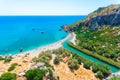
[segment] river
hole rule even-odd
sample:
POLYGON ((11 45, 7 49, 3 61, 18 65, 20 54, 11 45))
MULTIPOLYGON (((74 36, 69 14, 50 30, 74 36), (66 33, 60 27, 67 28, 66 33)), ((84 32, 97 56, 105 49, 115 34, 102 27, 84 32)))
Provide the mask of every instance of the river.
POLYGON ((109 66, 109 67, 113 73, 116 72, 118 72, 120 69, 109 64, 98 59, 94 57, 88 55, 82 52, 81 52, 78 50, 71 47, 67 44, 68 42, 68 40, 63 43, 63 47, 69 50, 74 53, 79 54, 81 56, 93 61, 94 62, 96 62, 109 66))

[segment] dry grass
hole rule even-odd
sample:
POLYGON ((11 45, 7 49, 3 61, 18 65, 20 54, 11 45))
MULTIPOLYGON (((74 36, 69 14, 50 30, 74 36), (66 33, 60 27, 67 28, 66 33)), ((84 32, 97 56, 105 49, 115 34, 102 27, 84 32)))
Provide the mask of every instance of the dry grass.
POLYGON ((31 61, 33 57, 29 55, 27 56, 23 55, 25 54, 20 54, 18 55, 13 57, 12 61, 10 63, 6 63, 5 65, 4 61, 0 61, 0 65, 3 65, 1 66, 0 67, 0 74, 1 74, 8 71, 8 68, 12 65, 10 64, 17 63, 18 63, 18 67, 17 65, 16 68, 12 71, 10 72, 13 72, 17 74, 18 74, 25 71, 26 69, 30 67, 30 65, 32 65, 31 61), (25 61, 27 62, 24 62, 25 61))
POLYGON ((53 60, 52 59, 50 63, 53 67, 54 66, 55 72, 59 77, 60 80, 100 80, 98 79, 94 76, 94 73, 90 70, 85 69, 82 64, 81 66, 80 64, 80 68, 78 70, 72 71, 68 68, 68 64, 63 62, 59 62, 61 63, 59 65, 55 65, 53 64, 53 60))

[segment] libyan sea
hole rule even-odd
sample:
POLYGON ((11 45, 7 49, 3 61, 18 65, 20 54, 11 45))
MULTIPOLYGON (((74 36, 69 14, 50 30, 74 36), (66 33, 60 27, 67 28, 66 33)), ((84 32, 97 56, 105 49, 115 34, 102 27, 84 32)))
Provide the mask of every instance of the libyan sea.
POLYGON ((85 18, 87 16, 0 16, 0 55, 4 56, 8 54, 10 54, 14 55, 19 53, 21 48, 22 50, 23 48, 23 52, 37 48, 43 46, 53 43, 62 39, 67 36, 67 33, 63 30, 61 28, 62 25, 71 24, 75 23, 77 21, 85 18))

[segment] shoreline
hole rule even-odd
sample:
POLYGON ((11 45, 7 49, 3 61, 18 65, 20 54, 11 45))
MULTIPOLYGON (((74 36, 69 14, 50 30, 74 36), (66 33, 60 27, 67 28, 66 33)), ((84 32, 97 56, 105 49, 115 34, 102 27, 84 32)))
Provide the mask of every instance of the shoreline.
MULTIPOLYGON (((2 67, 0 67, 1 68, 0 71, 0 75, 3 73, 7 72, 10 66, 15 63, 21 64, 21 66, 17 66, 15 70, 11 71, 17 73, 18 75, 26 70, 30 69, 30 67, 34 64, 32 63, 31 63, 33 58, 38 56, 41 52, 48 50, 53 50, 59 48, 63 46, 62 44, 67 40, 71 40, 70 41, 72 40, 73 42, 73 38, 74 34, 73 36, 74 33, 69 33, 66 37, 54 43, 46 45, 46 46, 39 47, 35 49, 30 50, 25 52, 23 52, 13 55, 8 54, 7 56, 9 56, 13 57, 13 58, 8 64, 4 64, 4 61, 0 61, 0 65, 2 65, 2 67)), ((2 57, 6 57, 6 56, 2 56, 2 57)))
MULTIPOLYGON (((18 56, 22 55, 20 54, 25 54, 23 55, 28 54, 32 56, 37 56, 39 54, 44 51, 56 49, 62 47, 62 43, 69 39, 71 40, 69 41, 73 41, 75 40, 71 37, 75 36, 73 34, 75 33, 68 33, 68 35, 64 38, 56 42, 49 44, 45 46, 38 47, 38 48, 27 51, 23 52, 13 55, 12 54, 13 57, 18 56)), ((8 55, 10 55, 9 53, 8 55)))
POLYGON ((75 46, 76 44, 76 35, 73 31, 71 34, 71 37, 70 42, 72 42, 75 46))

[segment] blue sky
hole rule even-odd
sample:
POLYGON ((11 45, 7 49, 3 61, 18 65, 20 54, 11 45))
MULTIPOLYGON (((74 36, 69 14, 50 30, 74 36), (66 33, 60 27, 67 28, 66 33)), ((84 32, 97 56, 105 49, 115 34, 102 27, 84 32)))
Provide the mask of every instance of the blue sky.
POLYGON ((99 7, 102 7, 107 6, 111 4, 120 4, 120 0, 0 0, 0 15, 86 15, 95 10, 99 7))

